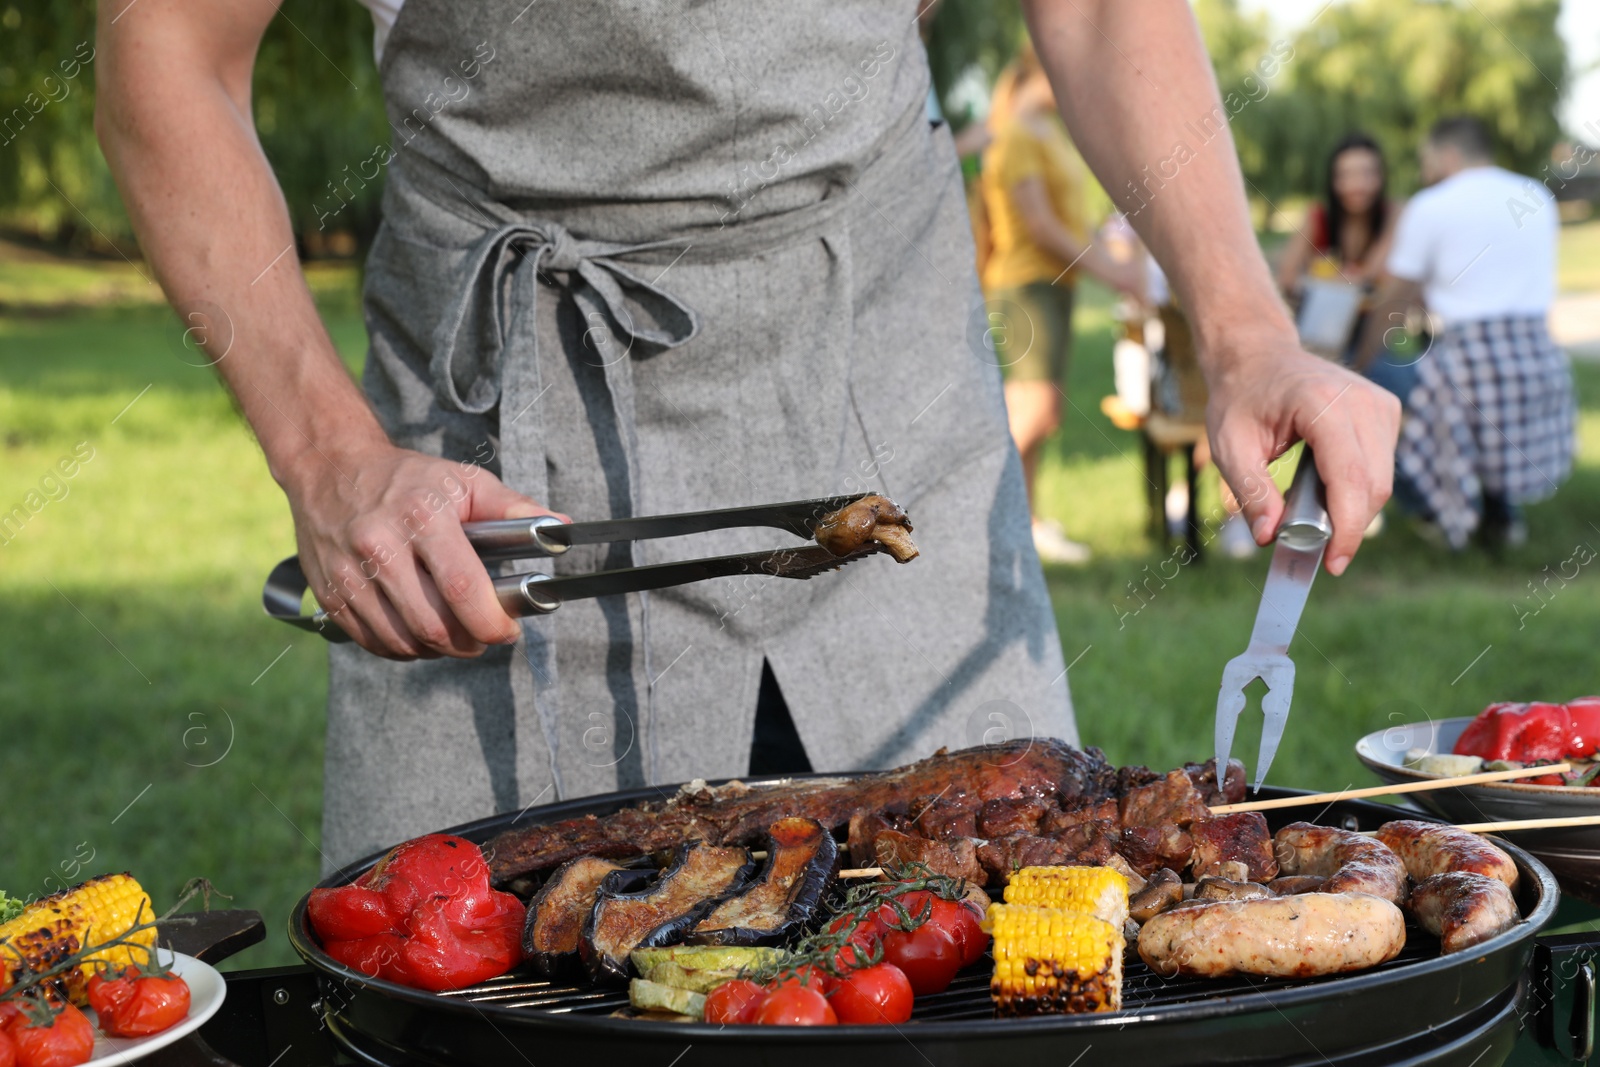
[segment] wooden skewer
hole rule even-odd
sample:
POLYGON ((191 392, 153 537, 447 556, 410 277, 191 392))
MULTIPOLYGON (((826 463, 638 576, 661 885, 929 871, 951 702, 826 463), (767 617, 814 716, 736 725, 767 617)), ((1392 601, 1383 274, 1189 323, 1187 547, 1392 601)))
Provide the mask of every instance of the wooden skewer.
POLYGON ((1210 808, 1212 814, 1267 810, 1307 805, 1326 804, 1344 800, 1457 787, 1565 772, 1572 768, 1567 762, 1551 765, 1482 773, 1406 783, 1225 805, 1210 808))
POLYGON ((1600 826, 1600 815, 1587 816, 1542 818, 1468 824, 1458 824, 1457 829, 1478 833, 1486 833, 1563 827, 1600 826))
POLYGON ((839 872, 839 877, 847 879, 854 878, 879 878, 885 873, 881 867, 870 867, 868 868, 844 869, 839 872))

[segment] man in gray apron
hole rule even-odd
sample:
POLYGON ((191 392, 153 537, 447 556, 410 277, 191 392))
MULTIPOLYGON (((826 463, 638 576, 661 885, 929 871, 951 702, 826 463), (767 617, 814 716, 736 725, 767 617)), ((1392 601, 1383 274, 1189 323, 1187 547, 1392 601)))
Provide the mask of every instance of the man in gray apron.
MULTIPOLYGON (((317 358, 301 281, 235 249, 268 248, 287 231, 259 163, 207 103, 183 104, 190 127, 213 132, 207 166, 236 180, 180 177, 161 108, 190 38, 167 31, 176 20, 205 39, 210 97, 247 101, 249 59, 270 5, 224 8, 222 30, 151 0, 146 12, 115 2, 102 12, 102 80, 128 89, 101 105, 106 147, 149 255, 178 306, 247 349, 217 366, 237 395, 295 512, 301 555, 319 599, 362 644, 332 650, 323 851, 336 864, 425 830, 573 795, 746 772, 764 672, 787 704, 810 764, 820 770, 892 765, 950 747, 1033 733, 1076 740, 1061 642, 1031 539, 1026 501, 985 330, 959 171, 947 132, 925 121, 928 71, 909 4, 597 4, 407 0, 388 35, 380 67, 394 139, 366 288, 368 414, 317 358), (494 607, 458 522, 535 513, 545 504, 581 520, 725 507, 872 489, 908 510, 924 556, 903 568, 878 557, 808 582, 724 580, 634 596, 570 602, 553 615, 514 624, 494 607), (227 245, 193 223, 207 204, 236 223, 227 245), (184 218, 162 180, 191 193, 184 218)), ((1282 504, 1258 470, 1301 433, 1317 442, 1337 525, 1360 521, 1386 498, 1393 415, 1365 384, 1299 354, 1249 236, 1230 151, 1189 175, 1211 198, 1206 232, 1183 229, 1181 190, 1156 197, 1153 241, 1203 325, 1242 314, 1259 334, 1244 349, 1218 326, 1209 345, 1223 469, 1258 485, 1241 491, 1265 541, 1282 504), (1316 408, 1352 443, 1323 452, 1316 408), (1216 246, 1240 278, 1207 280, 1216 246)), ((578 548, 538 566, 562 574, 775 546, 772 531, 731 531, 685 539, 578 548)), ((1033 13, 1040 54, 1070 94, 1085 28, 1055 9, 1033 13)), ((1172 2, 1179 99, 1216 97, 1185 6, 1172 2)), ((1074 133, 1106 175, 1137 174, 1134 122, 1097 134, 1081 116, 1074 133)), ((1114 3, 1089 3, 1105 31, 1162 43, 1162 31, 1129 25, 1114 3)), ((1135 98, 1140 80, 1111 66, 1100 73, 1135 98)), ((1354 543, 1335 543, 1329 557, 1340 570, 1354 543)), ((1146 102, 1172 124, 1178 109, 1146 102)))

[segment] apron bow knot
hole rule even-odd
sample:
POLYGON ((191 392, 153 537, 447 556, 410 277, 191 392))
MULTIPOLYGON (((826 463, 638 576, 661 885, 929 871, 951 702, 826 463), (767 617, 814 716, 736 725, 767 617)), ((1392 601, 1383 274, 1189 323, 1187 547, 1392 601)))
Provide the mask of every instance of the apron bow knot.
POLYGON ((565 227, 552 223, 543 225, 545 246, 544 265, 555 271, 569 272, 578 270, 583 260, 583 255, 579 243, 565 227))
POLYGON ((489 232, 467 249, 461 266, 462 283, 436 328, 430 369, 440 401, 447 409, 481 415, 500 402, 508 351, 525 339, 531 364, 537 360, 537 331, 532 324, 540 280, 561 285, 572 293, 585 321, 584 344, 593 346, 593 328, 602 325, 624 339, 623 354, 631 352, 635 340, 659 348, 675 348, 691 340, 700 331, 697 313, 671 292, 629 270, 620 260, 630 255, 665 247, 667 243, 620 244, 579 239, 557 223, 513 221, 489 232))

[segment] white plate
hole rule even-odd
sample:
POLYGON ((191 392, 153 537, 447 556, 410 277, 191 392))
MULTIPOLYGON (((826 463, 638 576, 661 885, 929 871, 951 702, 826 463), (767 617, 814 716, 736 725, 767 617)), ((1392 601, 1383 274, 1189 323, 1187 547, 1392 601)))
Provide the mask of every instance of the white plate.
MULTIPOLYGON (((1465 823, 1572 816, 1600 815, 1600 789, 1526 784, 1506 781, 1412 793, 1407 799, 1452 822, 1465 823)), ((1600 907, 1600 827, 1589 826, 1508 832, 1502 835, 1531 852, 1554 871, 1564 890, 1600 907)), ((1449 753, 1472 717, 1458 717, 1391 727, 1366 735, 1355 744, 1356 756, 1383 781, 1390 784, 1439 778, 1403 766, 1405 754, 1416 747, 1431 753, 1449 753)))
POLYGON ((226 987, 221 974, 205 962, 183 954, 160 948, 158 958, 186 981, 190 988, 191 1000, 188 1017, 167 1030, 143 1038, 117 1038, 107 1036, 100 1032, 95 1014, 90 1008, 84 1012, 96 1026, 96 1038, 93 1054, 89 1062, 101 1067, 130 1063, 179 1040, 198 1029, 219 1009, 225 997, 226 987))

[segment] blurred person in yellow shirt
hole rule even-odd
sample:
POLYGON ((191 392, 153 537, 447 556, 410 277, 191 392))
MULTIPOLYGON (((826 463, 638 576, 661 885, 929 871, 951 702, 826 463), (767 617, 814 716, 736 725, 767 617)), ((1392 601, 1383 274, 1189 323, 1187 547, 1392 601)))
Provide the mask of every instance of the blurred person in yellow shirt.
POLYGON ((989 335, 1003 373, 1010 430, 1021 455, 1033 517, 1033 539, 1040 556, 1045 562, 1080 563, 1089 559, 1088 547, 1068 539, 1058 521, 1039 517, 1035 503, 1035 481, 1041 446, 1059 426, 1071 345, 1074 283, 1081 271, 1139 300, 1143 274, 1136 263, 1119 263, 1092 236, 1086 216, 1087 171, 1061 123, 1053 90, 1031 46, 1025 44, 1016 59, 1001 74, 994 89, 988 123, 994 138, 983 153, 980 187, 988 237, 981 278, 988 305, 989 335))

